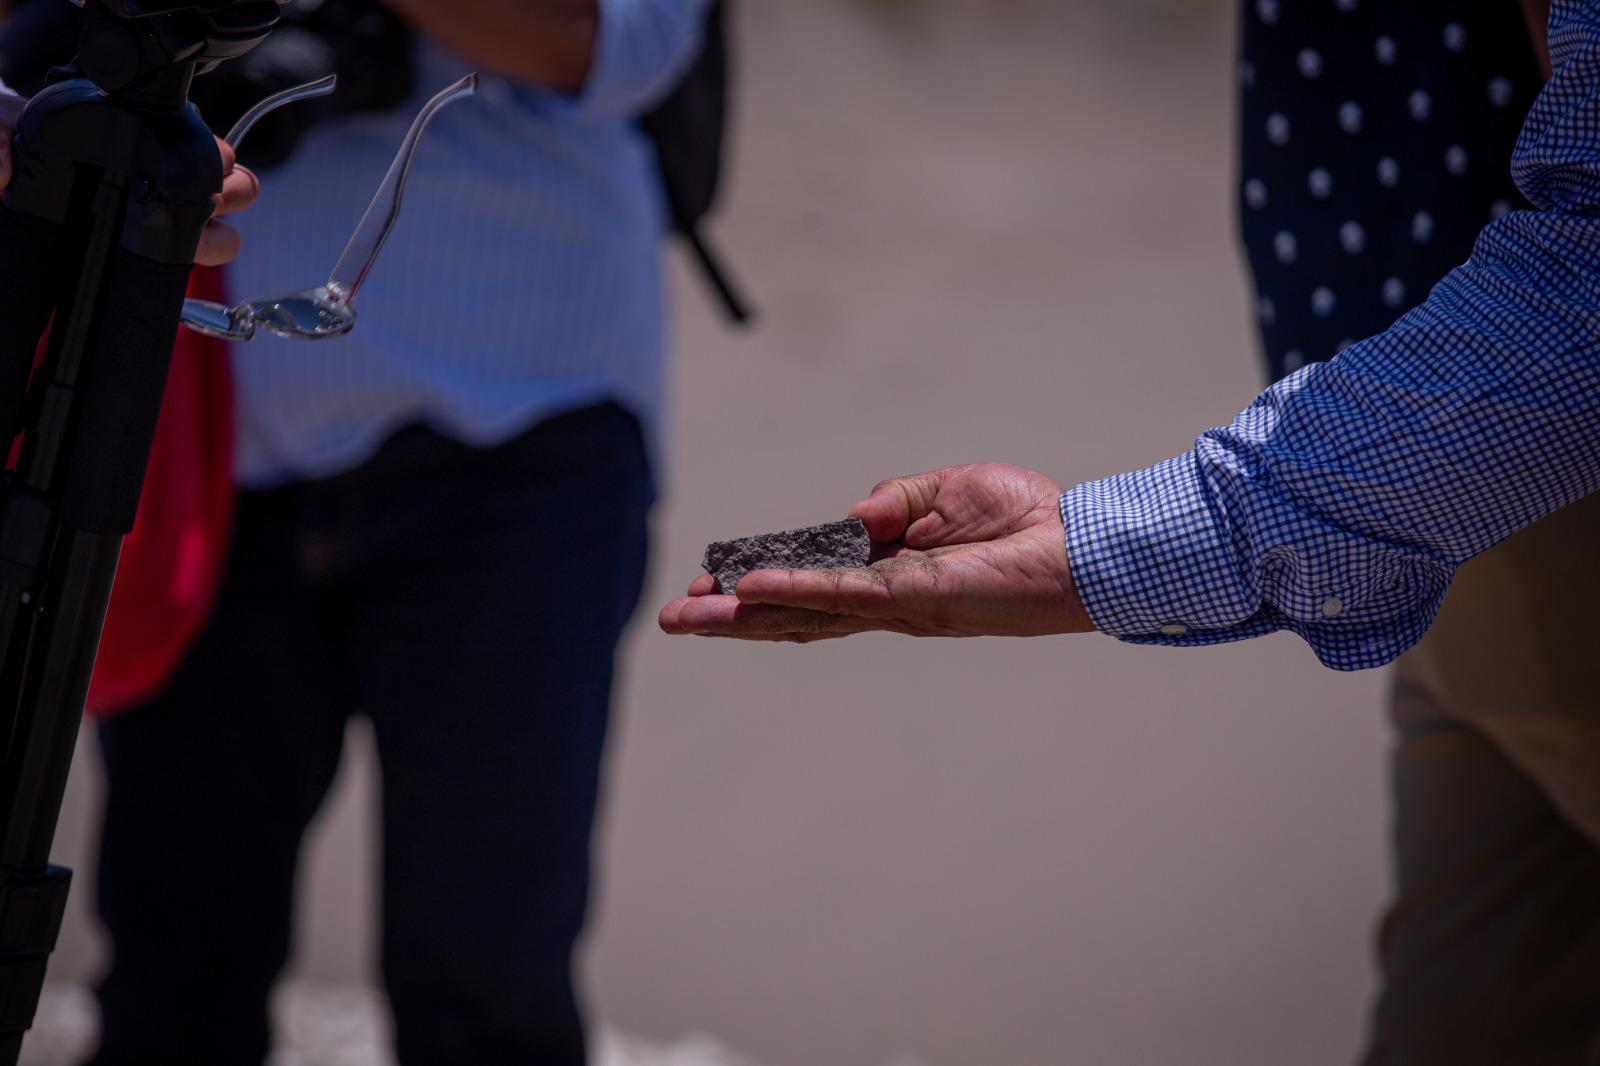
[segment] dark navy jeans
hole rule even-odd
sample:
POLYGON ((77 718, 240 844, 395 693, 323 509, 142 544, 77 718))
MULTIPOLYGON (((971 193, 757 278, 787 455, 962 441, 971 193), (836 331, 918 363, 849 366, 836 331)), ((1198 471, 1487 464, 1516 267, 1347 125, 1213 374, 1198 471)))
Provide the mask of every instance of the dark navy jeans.
POLYGON ((267 997, 289 954, 292 892, 302 837, 333 779, 349 715, 370 717, 383 770, 382 971, 395 1016, 396 1051, 403 1066, 582 1066, 585 1040, 572 982, 572 951, 585 919, 591 831, 618 637, 640 594, 652 483, 636 420, 611 404, 556 417, 501 448, 475 450, 418 427, 400 431, 366 467, 331 479, 242 496, 231 566, 214 620, 161 698, 102 727, 109 796, 100 857, 99 910, 114 943, 114 960, 100 990, 105 1031, 99 1066, 260 1066, 269 1048, 267 997))

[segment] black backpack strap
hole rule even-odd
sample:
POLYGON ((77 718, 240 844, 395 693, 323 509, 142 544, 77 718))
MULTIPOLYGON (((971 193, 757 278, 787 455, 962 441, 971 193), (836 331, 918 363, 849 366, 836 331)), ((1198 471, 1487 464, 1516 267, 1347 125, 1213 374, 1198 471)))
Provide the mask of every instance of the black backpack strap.
POLYGON ((730 86, 728 7, 726 0, 715 0, 708 6, 701 50, 675 89, 651 111, 639 117, 639 124, 653 144, 673 231, 683 237, 730 320, 741 325, 751 322, 752 312, 698 226, 714 205, 721 175, 730 86))
POLYGON ((720 257, 701 234, 698 227, 691 225, 681 230, 681 235, 691 249, 704 276, 716 294, 729 320, 741 326, 748 325, 754 317, 753 312, 732 281, 720 257))

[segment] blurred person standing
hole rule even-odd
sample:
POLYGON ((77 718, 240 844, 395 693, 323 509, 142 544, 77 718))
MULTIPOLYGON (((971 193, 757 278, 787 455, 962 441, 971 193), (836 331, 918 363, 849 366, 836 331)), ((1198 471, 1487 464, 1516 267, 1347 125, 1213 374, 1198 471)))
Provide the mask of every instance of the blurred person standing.
POLYGON ((259 339, 234 351, 237 511, 233 550, 213 618, 162 693, 101 727, 108 786, 97 905, 112 942, 97 1066, 260 1066, 270 1049, 267 997, 289 954, 294 873, 303 836, 334 778, 348 717, 370 717, 382 768, 382 967, 403 1066, 579 1066, 587 1055, 571 960, 589 896, 591 837, 617 641, 641 590, 665 343, 661 247, 665 215, 652 149, 633 121, 671 89, 695 56, 707 5, 698 0, 388 0, 414 30, 415 101, 387 113, 330 119, 309 131, 246 226, 249 255, 230 276, 235 293, 286 292, 320 280, 337 259, 422 98, 477 66, 486 73, 478 99, 437 119, 409 177, 407 212, 361 298, 361 324, 348 339, 311 345, 259 339))
MULTIPOLYGON (((1591 556, 1600 531, 1600 497, 1589 497, 1463 565, 1429 633, 1399 659, 1390 710, 1398 741, 1392 756, 1394 896, 1380 930, 1381 987, 1372 1017, 1366 1065, 1584 1062, 1587 1038, 1566 1042, 1600 974, 1600 896, 1590 894, 1600 864, 1600 785, 1591 778, 1600 749, 1600 629, 1587 613, 1600 588, 1591 556)), ((1242 28, 1240 213, 1269 373, 1275 379, 1382 331, 1469 255, 1480 230, 1497 217, 1529 207, 1511 180, 1509 163, 1519 130, 1542 82, 1544 10, 1502 0, 1484 4, 1246 3, 1242 28)))

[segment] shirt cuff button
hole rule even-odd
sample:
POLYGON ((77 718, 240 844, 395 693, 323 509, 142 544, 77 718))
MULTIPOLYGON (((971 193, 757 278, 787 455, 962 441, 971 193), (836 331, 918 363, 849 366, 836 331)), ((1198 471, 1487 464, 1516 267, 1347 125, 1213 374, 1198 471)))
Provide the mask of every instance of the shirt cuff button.
POLYGON ((1322 603, 1320 607, 1320 611, 1323 616, 1331 618, 1336 617, 1343 613, 1344 609, 1343 600, 1336 596, 1329 596, 1322 603))
POLYGON ((1160 630, 1160 635, 1168 637, 1182 637, 1188 633, 1188 628, 1186 625, 1173 623, 1162 626, 1160 630))

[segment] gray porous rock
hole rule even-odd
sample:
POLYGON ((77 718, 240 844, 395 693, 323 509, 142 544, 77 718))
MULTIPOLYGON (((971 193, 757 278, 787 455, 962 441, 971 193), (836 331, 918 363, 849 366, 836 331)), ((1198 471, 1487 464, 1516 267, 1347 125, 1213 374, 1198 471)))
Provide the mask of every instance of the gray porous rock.
POLYGON ((858 517, 838 522, 714 543, 707 547, 703 561, 703 568, 715 577, 723 594, 732 595, 738 582, 748 572, 759 569, 827 569, 862 567, 870 561, 870 539, 863 523, 858 517))

